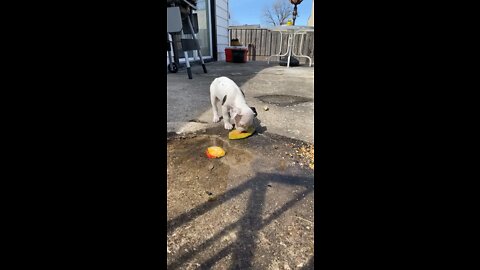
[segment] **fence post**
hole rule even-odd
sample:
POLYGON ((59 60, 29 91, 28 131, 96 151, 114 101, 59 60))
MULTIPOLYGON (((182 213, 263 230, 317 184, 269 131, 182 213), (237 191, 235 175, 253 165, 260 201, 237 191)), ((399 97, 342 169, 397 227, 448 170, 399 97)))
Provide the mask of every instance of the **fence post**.
POLYGON ((248 48, 249 54, 248 52, 249 57, 249 61, 250 60, 256 61, 256 48, 255 44, 248 44, 248 48))

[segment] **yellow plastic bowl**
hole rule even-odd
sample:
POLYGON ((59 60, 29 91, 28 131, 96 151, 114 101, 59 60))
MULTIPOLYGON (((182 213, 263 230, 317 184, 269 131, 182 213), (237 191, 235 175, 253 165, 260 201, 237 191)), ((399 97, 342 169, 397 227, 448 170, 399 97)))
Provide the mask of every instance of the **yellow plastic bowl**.
POLYGON ((255 128, 253 127, 249 127, 247 131, 244 131, 242 132, 238 130, 233 130, 229 132, 229 139, 231 140, 242 139, 246 138, 250 136, 255 132, 255 128))

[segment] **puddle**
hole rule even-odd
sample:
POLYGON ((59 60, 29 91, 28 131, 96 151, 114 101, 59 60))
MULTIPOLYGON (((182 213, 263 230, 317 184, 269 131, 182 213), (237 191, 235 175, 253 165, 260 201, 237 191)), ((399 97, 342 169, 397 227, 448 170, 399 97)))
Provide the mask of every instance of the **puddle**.
POLYGON ((199 135, 201 136, 177 137, 169 139, 167 145, 167 189, 174 192, 167 194, 167 200, 175 201, 175 204, 169 204, 169 211, 172 216, 186 211, 198 205, 208 201, 213 201, 220 198, 218 196, 225 193, 227 189, 229 179, 232 179, 231 170, 237 171, 239 167, 249 167, 247 164, 253 160, 253 156, 246 151, 231 146, 228 141, 215 136, 199 135), (223 157, 218 159, 211 159, 207 158, 205 152, 207 148, 212 146, 218 146, 223 148, 227 154, 223 157))
POLYGON ((208 124, 208 122, 196 119, 192 119, 187 122, 190 122, 201 123, 208 124))
POLYGON ((294 105, 302 103, 314 101, 312 100, 314 99, 297 96, 287 95, 264 95, 266 96, 261 96, 255 97, 258 99, 266 103, 273 104, 283 107, 294 105))

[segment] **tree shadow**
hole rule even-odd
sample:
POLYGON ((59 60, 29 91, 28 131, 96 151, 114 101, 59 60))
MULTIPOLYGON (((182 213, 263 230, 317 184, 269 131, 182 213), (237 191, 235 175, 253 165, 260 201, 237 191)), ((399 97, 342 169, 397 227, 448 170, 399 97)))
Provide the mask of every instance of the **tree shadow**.
MULTIPOLYGON (((295 205, 301 202, 306 196, 314 191, 313 186, 313 176, 294 176, 278 174, 262 173, 257 173, 253 178, 219 196, 219 200, 212 202, 206 202, 187 213, 182 214, 168 221, 167 222, 167 233, 187 222, 189 222, 237 196, 247 190, 251 190, 250 196, 247 202, 246 212, 238 221, 227 226, 210 238, 184 254, 177 258, 171 263, 167 265, 167 269, 178 269, 182 264, 191 259, 199 253, 208 249, 233 229, 239 229, 237 240, 225 247, 202 263, 200 269, 210 269, 221 259, 231 254, 232 256, 231 264, 229 269, 252 269, 257 245, 258 234, 263 228, 271 223, 295 205), (304 187, 305 189, 272 213, 267 217, 263 219, 262 215, 266 197, 267 189, 271 188, 272 184, 283 184, 304 187)), ((306 266, 313 265, 313 257, 306 266)))
POLYGON ((301 270, 313 270, 314 268, 314 257, 312 256, 309 260, 307 264, 302 267, 301 270))

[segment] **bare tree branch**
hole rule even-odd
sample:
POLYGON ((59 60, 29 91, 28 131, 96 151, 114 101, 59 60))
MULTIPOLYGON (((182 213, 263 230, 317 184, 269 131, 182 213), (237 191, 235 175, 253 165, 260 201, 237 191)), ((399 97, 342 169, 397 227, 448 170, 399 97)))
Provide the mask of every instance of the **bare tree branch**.
POLYGON ((273 14, 272 14, 271 10, 267 9, 265 9, 264 12, 263 16, 265 20, 268 24, 273 24, 274 26, 276 25, 276 21, 273 14))
POLYGON ((292 12, 293 12, 293 8, 289 0, 276 0, 272 5, 272 6, 264 8, 263 17, 266 23, 274 26, 279 25, 285 24, 289 16, 291 16, 292 12))

